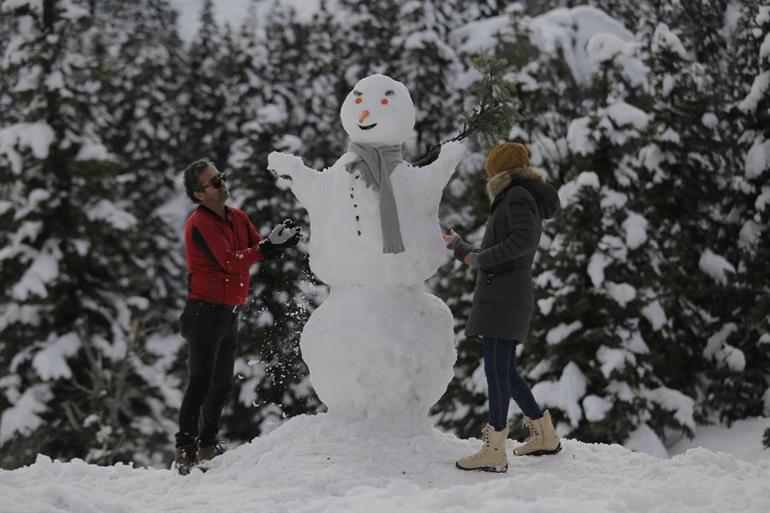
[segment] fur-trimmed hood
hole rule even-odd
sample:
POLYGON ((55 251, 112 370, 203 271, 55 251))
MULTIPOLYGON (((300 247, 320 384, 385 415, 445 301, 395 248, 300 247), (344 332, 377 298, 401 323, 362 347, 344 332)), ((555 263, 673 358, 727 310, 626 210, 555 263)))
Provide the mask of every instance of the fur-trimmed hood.
POLYGON ((516 168, 500 172, 487 181, 487 192, 492 206, 504 196, 505 191, 515 186, 524 186, 534 197, 540 208, 540 214, 543 219, 551 219, 561 206, 557 191, 550 185, 544 182, 542 175, 536 168, 530 166, 526 168, 516 168))

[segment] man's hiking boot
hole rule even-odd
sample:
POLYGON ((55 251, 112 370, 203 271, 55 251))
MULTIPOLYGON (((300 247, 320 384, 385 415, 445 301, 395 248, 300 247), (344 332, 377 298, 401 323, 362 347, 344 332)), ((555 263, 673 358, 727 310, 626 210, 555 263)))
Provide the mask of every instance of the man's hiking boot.
POLYGON ((496 431, 493 426, 486 424, 482 431, 482 435, 483 445, 480 451, 468 457, 461 459, 456 462, 456 466, 463 470, 478 470, 492 472, 506 472, 508 468, 508 462, 506 456, 505 444, 509 431, 507 427, 501 431, 496 431))
POLYGON ((218 456, 224 453, 224 447, 223 449, 224 442, 220 441, 216 441, 213 445, 204 447, 200 447, 198 450, 197 457, 199 462, 205 462, 209 461, 218 456))
POLYGON ((534 456, 554 454, 558 453, 561 449, 559 437, 552 423, 549 411, 547 409, 541 418, 534 420, 528 417, 524 417, 524 422, 529 430, 530 435, 524 443, 513 450, 514 456, 534 456))
POLYGON ((174 465, 180 475, 187 475, 193 467, 197 464, 196 453, 196 448, 195 444, 189 444, 176 447, 176 452, 174 465))

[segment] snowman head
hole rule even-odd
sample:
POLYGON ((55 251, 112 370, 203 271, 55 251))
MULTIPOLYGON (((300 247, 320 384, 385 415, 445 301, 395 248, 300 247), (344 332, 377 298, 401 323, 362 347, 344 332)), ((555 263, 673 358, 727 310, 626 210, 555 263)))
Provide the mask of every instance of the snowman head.
POLYGON ((340 115, 343 126, 352 141, 357 143, 375 145, 385 145, 400 144, 409 138, 415 124, 415 108, 408 90, 404 84, 382 74, 373 74, 359 81, 345 99, 341 108, 340 115))

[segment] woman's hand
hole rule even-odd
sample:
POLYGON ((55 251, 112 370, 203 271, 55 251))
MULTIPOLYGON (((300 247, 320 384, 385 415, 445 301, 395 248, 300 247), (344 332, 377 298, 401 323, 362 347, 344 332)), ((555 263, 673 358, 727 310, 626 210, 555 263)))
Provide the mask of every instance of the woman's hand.
POLYGON ((459 237, 459 236, 454 229, 451 229, 449 233, 447 234, 442 233, 442 235, 445 246, 449 247, 449 246, 455 238, 459 237))

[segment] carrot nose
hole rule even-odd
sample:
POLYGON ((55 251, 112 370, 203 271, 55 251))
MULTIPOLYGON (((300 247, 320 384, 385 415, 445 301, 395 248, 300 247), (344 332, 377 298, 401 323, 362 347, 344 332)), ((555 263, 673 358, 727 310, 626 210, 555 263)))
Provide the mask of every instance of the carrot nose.
POLYGON ((370 113, 368 110, 363 110, 365 111, 362 111, 359 117, 359 124, 362 123, 367 118, 370 113))

